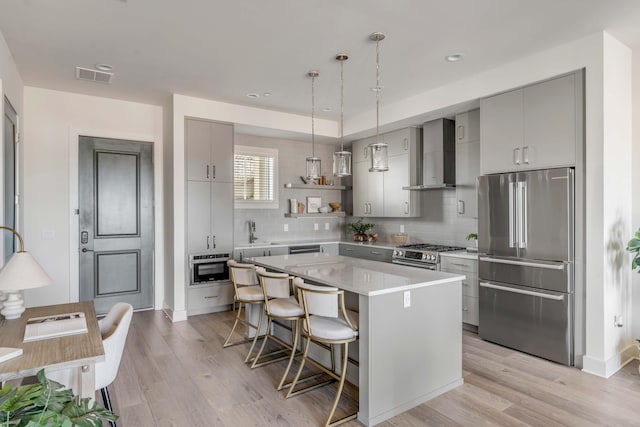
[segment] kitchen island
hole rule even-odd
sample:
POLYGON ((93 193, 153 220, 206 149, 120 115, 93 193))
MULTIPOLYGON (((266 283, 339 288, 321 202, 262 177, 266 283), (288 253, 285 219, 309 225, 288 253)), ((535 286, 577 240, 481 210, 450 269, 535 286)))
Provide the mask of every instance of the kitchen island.
POLYGON ((368 426, 375 425, 452 389, 462 384, 461 282, 465 276, 435 271, 323 253, 254 257, 253 262, 270 270, 289 273, 311 283, 337 287, 346 291, 348 299, 359 313, 358 370, 359 401, 358 420, 368 426))

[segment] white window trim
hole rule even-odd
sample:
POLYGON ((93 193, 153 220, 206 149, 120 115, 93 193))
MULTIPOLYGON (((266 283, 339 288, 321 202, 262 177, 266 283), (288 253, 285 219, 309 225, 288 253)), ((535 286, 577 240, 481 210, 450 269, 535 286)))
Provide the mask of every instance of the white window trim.
POLYGON ((279 190, 278 177, 279 173, 278 162, 278 149, 250 146, 234 145, 234 168, 235 166, 235 154, 248 155, 256 155, 269 156, 273 157, 274 161, 273 191, 274 201, 254 201, 234 200, 234 209, 279 209, 279 190))

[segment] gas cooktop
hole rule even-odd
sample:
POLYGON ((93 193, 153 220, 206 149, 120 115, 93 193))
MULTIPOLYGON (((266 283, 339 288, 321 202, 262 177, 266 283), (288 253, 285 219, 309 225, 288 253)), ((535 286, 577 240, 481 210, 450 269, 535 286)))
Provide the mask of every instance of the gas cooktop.
POLYGON ((442 245, 423 243, 416 244, 404 245, 396 247, 396 249, 405 249, 418 250, 439 252, 458 251, 465 250, 465 248, 452 246, 442 245))

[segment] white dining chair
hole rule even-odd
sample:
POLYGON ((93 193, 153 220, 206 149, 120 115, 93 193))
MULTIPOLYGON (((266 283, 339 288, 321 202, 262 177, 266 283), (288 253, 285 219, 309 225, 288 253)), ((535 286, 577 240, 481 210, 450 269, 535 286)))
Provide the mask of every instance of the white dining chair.
MULTIPOLYGON (((119 302, 115 304, 106 316, 98 321, 102 338, 105 355, 105 360, 95 364, 95 389, 101 391, 106 410, 112 411, 112 407, 108 389, 108 386, 116 379, 133 313, 133 308, 131 304, 119 302)), ((46 371, 46 377, 73 389, 74 393, 77 394, 78 382, 77 369, 46 371)), ((114 421, 110 421, 112 426, 116 425, 114 421)))
POLYGON ((296 375, 285 397, 296 395, 309 389, 295 390, 306 362, 310 362, 330 376, 339 382, 335 398, 324 427, 335 426, 356 418, 357 412, 348 415, 335 421, 331 421, 341 396, 347 372, 349 343, 356 341, 358 337, 357 323, 351 320, 344 303, 344 291, 336 288, 312 285, 300 280, 296 282, 296 287, 300 295, 305 315, 301 332, 307 339, 302 360, 296 375), (334 345, 340 345, 342 359, 341 370, 337 374, 333 365, 333 351, 331 351, 332 363, 331 369, 313 361, 308 356, 311 341, 329 346, 333 350, 334 345))

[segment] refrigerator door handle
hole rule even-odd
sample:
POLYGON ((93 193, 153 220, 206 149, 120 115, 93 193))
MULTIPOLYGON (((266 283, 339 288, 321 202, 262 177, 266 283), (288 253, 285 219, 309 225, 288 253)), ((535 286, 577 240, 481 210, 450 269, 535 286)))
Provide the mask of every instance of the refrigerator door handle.
POLYGON ((547 299, 559 301, 563 300, 565 297, 565 295, 555 295, 539 292, 525 290, 502 286, 493 284, 486 282, 480 282, 478 286, 485 288, 489 288, 498 290, 508 292, 527 295, 547 299))
POLYGON ((528 229, 527 214, 528 205, 527 198, 527 183, 523 181, 517 183, 518 198, 518 229, 517 236, 518 248, 527 248, 527 233, 528 229))
POLYGON ((526 261, 521 261, 502 259, 486 257, 480 257, 479 260, 481 261, 495 263, 512 265, 530 267, 540 268, 554 270, 560 270, 560 271, 565 269, 565 263, 541 263, 526 261))
POLYGON ((509 182, 509 220, 509 247, 512 248, 516 247, 516 228, 517 206, 516 208, 517 200, 516 193, 515 189, 516 183, 512 182, 509 182))

